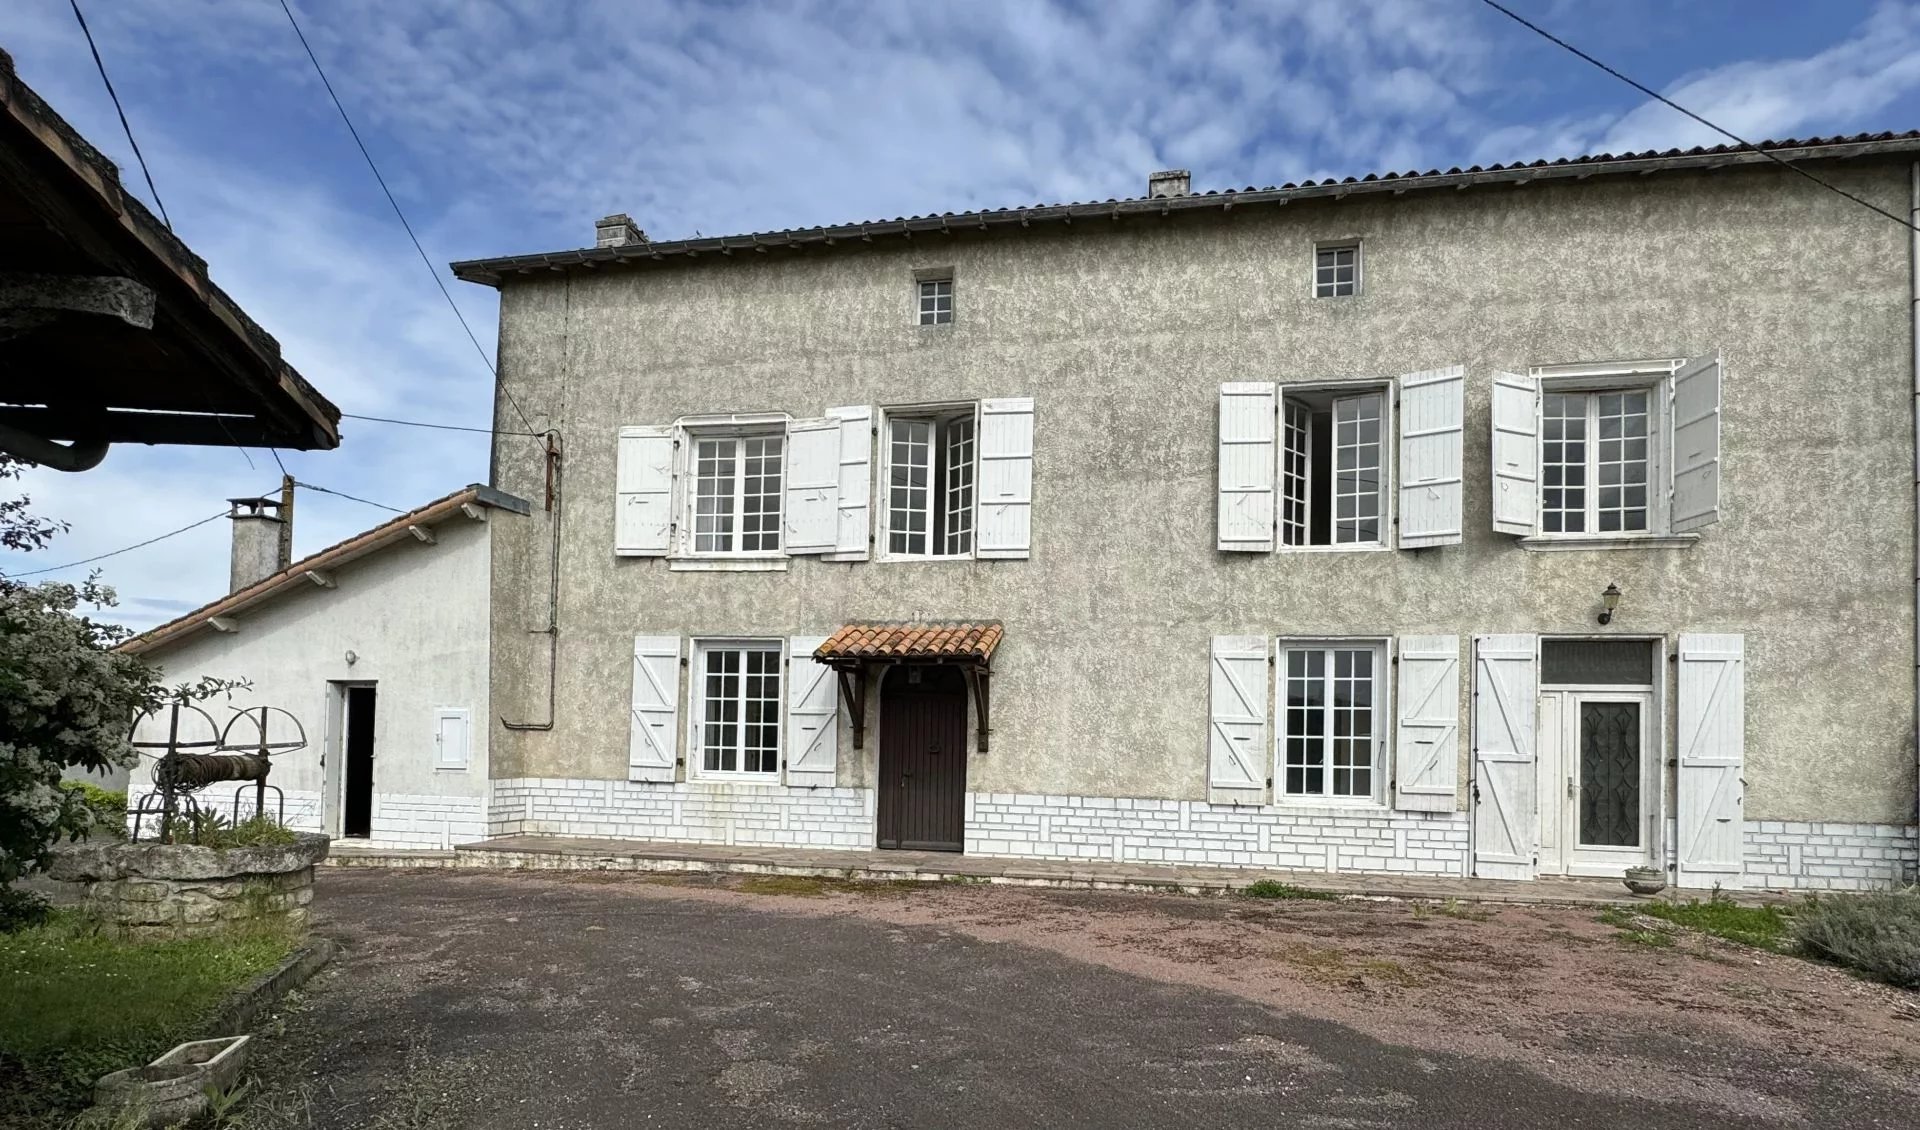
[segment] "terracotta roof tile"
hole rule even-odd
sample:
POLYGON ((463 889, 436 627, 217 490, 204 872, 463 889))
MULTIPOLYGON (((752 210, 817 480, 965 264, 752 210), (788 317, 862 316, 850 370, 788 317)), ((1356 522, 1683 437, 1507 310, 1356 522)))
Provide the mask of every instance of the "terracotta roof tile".
POLYGON ((813 653, 817 660, 864 658, 966 659, 984 662, 990 659, 1003 636, 1003 626, 997 621, 963 622, 855 622, 844 625, 813 653))

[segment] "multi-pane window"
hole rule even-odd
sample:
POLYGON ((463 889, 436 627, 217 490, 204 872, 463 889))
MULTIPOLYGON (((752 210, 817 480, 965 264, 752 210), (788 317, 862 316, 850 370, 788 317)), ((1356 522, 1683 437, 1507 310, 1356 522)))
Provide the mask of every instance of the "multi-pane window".
POLYGON ((1374 646, 1288 646, 1283 649, 1285 714, 1282 742, 1283 792, 1286 796, 1373 799, 1379 780, 1382 728, 1379 719, 1384 671, 1381 648, 1374 646))
POLYGON ((771 553, 780 549, 783 435, 698 438, 694 442, 694 474, 693 547, 695 553, 771 553))
POLYGON ((778 645, 706 646, 700 649, 700 751, 702 772, 713 774, 777 774, 778 768, 781 686, 781 653, 778 645))
POLYGON ((953 284, 951 279, 922 280, 918 285, 919 301, 919 325, 949 324, 953 319, 953 284))
POLYGON ((962 411, 915 416, 888 416, 888 446, 887 549, 890 554, 905 556, 969 556, 973 550, 974 484, 976 448, 976 424, 972 408, 962 411))
POLYGON ((1358 243, 1316 247, 1314 286, 1315 297, 1322 298, 1354 296, 1360 291, 1360 248, 1358 243))
POLYGON ((1384 541, 1386 452, 1384 441, 1386 398, 1382 390, 1348 394, 1331 391, 1288 393, 1282 401, 1281 499, 1280 522, 1282 544, 1289 547, 1378 545, 1384 541))
POLYGON ((1541 397, 1541 532, 1546 533, 1616 533, 1648 531, 1649 513, 1649 394, 1645 389, 1583 393, 1547 393, 1541 397))

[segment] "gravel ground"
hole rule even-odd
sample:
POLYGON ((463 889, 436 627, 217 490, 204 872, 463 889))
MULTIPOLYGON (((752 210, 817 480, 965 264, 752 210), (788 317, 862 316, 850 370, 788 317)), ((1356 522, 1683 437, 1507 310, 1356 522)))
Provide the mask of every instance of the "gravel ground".
POLYGON ((1920 998, 1807 963, 1688 934, 1666 949, 1635 943, 1585 910, 1364 902, 1274 902, 941 884, 841 884, 783 878, 328 870, 318 884, 319 927, 349 948, 268 1034, 254 1060, 262 1075, 242 1124, 251 1127, 1005 1127, 1742 1126, 1913 1127, 1920 1094, 1920 998))

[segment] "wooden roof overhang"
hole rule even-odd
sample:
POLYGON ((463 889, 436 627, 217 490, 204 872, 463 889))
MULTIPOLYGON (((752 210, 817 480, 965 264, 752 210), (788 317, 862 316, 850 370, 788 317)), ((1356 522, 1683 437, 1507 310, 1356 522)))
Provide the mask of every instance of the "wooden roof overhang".
POLYGON ((813 652, 814 660, 835 669, 850 716, 854 749, 863 749, 866 712, 867 671, 871 668, 885 669, 897 665, 944 665, 957 667, 967 681, 976 709, 976 748, 983 753, 989 751, 991 659, 1005 633, 999 621, 962 622, 857 622, 844 625, 813 652))
POLYGON ((10 58, 0 50, 0 438, 13 453, 62 469, 81 470, 98 462, 108 444, 268 445, 304 450, 337 448, 339 412, 281 357, 279 345, 209 279, 206 265, 122 186, 117 169, 16 76, 10 58))

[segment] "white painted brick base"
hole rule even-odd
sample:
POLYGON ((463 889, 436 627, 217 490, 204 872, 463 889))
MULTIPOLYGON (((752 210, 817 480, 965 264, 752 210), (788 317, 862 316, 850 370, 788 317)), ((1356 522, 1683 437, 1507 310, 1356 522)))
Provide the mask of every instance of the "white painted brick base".
POLYGON ((639 839, 717 845, 863 849, 874 846, 873 791, 853 788, 789 788, 784 786, 709 782, 647 783, 599 780, 520 778, 494 781, 487 822, 489 835, 526 833, 639 839))
POLYGON ((978 793, 967 796, 966 851, 974 855, 1334 872, 1465 876, 1471 831, 1465 813, 1431 814, 1372 808, 1219 805, 1202 801, 978 793))
POLYGON ((1913 826, 1808 822, 1748 821, 1745 826, 1746 887, 1764 889, 1849 890, 1880 888, 1915 883, 1917 865, 1916 830, 1913 826))
MULTIPOLYGON (((484 839, 488 833, 486 803, 482 798, 378 793, 373 795, 369 838, 350 841, 372 847, 445 850, 457 844, 484 839)), ((322 796, 316 791, 287 790, 285 794, 284 823, 294 830, 316 832, 323 831, 322 796)), ((253 815, 253 786, 245 783, 220 783, 195 795, 201 806, 231 819, 235 813, 234 794, 240 792, 239 816, 244 819, 253 815)), ((157 815, 143 819, 141 836, 155 835, 157 815)), ((277 813, 275 798, 270 788, 267 799, 269 814, 277 813)))

